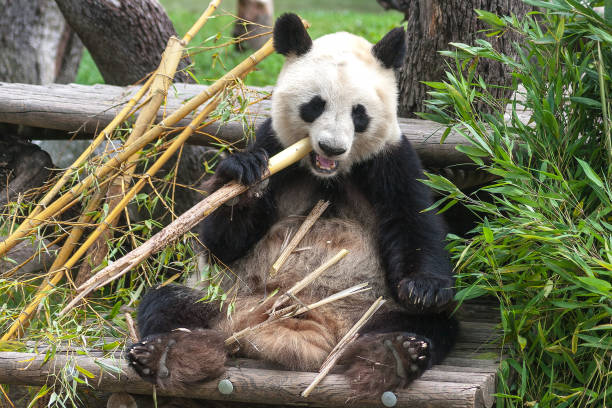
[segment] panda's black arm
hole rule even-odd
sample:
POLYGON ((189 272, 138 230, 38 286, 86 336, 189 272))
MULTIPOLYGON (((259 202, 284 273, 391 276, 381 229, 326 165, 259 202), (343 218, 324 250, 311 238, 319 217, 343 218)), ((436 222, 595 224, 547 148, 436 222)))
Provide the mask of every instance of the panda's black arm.
MULTIPOLYGON (((277 217, 274 191, 278 183, 278 177, 273 175, 265 189, 254 194, 244 193, 235 206, 223 206, 207 217, 199 226, 200 239, 209 250, 224 263, 228 263, 243 256, 268 230, 277 217)), ((235 153, 221 162, 216 172, 216 189, 232 179, 248 185, 258 181, 267 167, 267 159, 282 150, 282 145, 278 142, 271 125, 272 121, 268 120, 258 128, 255 140, 244 152, 235 153)))
POLYGON ((378 225, 379 251, 389 287, 393 296, 408 308, 420 311, 427 309, 438 309, 449 303, 452 298, 454 282, 448 256, 444 248, 445 227, 440 217, 431 212, 420 212, 432 204, 431 193, 427 186, 417 180, 424 178, 419 158, 407 139, 402 136, 401 142, 390 150, 385 151, 369 161, 357 165, 353 172, 355 183, 359 186, 375 209, 378 225))

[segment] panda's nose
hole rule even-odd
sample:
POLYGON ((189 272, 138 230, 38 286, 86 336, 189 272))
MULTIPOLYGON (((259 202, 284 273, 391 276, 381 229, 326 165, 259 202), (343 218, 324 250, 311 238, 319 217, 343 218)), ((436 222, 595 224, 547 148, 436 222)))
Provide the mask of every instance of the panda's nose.
POLYGON ((346 149, 341 147, 335 147, 321 141, 318 145, 324 153, 328 156, 338 156, 346 152, 346 149))

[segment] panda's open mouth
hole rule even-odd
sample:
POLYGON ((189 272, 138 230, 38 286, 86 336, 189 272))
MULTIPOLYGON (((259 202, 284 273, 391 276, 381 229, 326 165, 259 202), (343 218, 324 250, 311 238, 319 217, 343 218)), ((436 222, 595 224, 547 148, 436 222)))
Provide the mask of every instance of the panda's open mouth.
POLYGON ((321 173, 330 174, 334 173, 338 167, 338 161, 327 158, 312 151, 310 155, 312 165, 315 170, 316 171, 321 173))

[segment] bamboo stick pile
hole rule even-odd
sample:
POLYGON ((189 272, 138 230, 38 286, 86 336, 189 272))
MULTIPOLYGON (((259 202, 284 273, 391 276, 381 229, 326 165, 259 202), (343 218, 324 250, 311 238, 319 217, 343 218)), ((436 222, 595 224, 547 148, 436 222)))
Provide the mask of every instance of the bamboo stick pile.
MULTIPOLYGON (((40 284, 38 290, 0 339, 4 341, 23 336, 26 328, 39 309, 41 302, 51 294, 62 279, 67 278, 67 273, 83 259, 101 259, 107 255, 108 249, 105 243, 125 208, 160 169, 197 129, 216 119, 208 119, 223 98, 225 91, 243 78, 261 61, 274 51, 271 40, 198 95, 188 100, 178 109, 155 125, 154 121, 171 85, 179 63, 185 52, 185 48, 217 8, 221 0, 212 0, 206 10, 183 38, 170 37, 159 66, 110 124, 100 131, 90 145, 60 177, 22 222, 0 245, 0 258, 21 241, 37 235, 41 228, 55 224, 58 216, 80 202, 83 209, 78 221, 66 232, 67 236, 47 278, 40 284), (143 174, 135 174, 137 159, 145 147, 166 137, 178 122, 190 115, 194 117, 171 141, 164 144, 165 150, 143 174), (129 116, 138 114, 130 135, 114 155, 92 161, 94 150, 104 142, 112 139, 117 129, 129 116), (83 241, 87 225, 92 222, 91 214, 104 206, 109 211, 95 221, 95 227, 83 241), (83 169, 93 162, 100 163, 85 176, 83 169), (68 188, 69 184, 80 172, 83 178, 68 188), (136 175, 138 179, 132 186, 131 181, 136 175)), ((246 190, 244 186, 232 184, 218 190, 137 249, 137 254, 128 260, 129 267, 124 267, 119 271, 122 275, 155 252, 177 239, 223 203, 246 190)), ((123 264, 116 262, 88 279, 81 277, 75 298, 63 309, 63 314, 90 292, 115 279, 108 277, 108 269, 115 265, 114 271, 123 264)), ((270 160, 270 174, 274 174, 307 154, 311 146, 303 141, 270 160)))

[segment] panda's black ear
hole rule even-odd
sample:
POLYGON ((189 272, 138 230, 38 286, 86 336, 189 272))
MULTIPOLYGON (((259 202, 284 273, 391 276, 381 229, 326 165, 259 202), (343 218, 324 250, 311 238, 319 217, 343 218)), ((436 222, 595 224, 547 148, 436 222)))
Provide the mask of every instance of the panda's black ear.
POLYGON ((382 63, 385 68, 394 69, 400 68, 403 64, 406 52, 405 32, 403 27, 398 27, 393 29, 388 33, 378 42, 373 46, 372 51, 373 55, 382 63))
POLYGON ((300 18, 296 15, 292 13, 285 13, 277 19, 274 26, 273 35, 274 48, 279 53, 286 56, 293 54, 297 56, 307 53, 312 48, 312 40, 308 34, 300 18))

